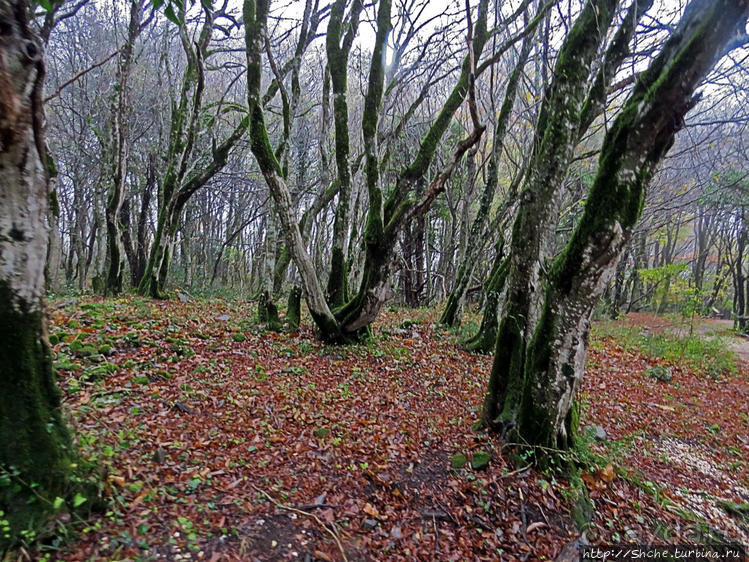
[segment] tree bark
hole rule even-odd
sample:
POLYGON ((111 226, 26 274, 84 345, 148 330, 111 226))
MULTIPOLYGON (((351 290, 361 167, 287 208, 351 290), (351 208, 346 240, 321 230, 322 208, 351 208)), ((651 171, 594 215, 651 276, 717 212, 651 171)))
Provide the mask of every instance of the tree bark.
POLYGON ((9 530, 0 534, 0 553, 18 541, 21 530, 43 528, 52 507, 35 499, 38 494, 48 498, 66 497, 70 488, 69 476, 73 454, 73 445, 62 419, 59 393, 55 383, 43 300, 45 262, 48 244, 48 204, 49 188, 45 167, 46 162, 41 94, 44 77, 41 44, 28 25, 26 2, 16 0, 0 3, 0 21, 2 25, 0 41, 0 477, 9 483, 0 487, 0 517, 8 521, 9 530))
POLYGON ((699 99, 694 90, 722 55, 733 37, 745 26, 749 10, 749 0, 693 0, 687 8, 677 28, 647 71, 640 76, 629 99, 604 139, 597 175, 588 197, 583 215, 566 248, 552 265, 545 287, 542 314, 528 347, 516 434, 527 444, 566 449, 574 440, 576 421, 572 404, 583 373, 592 309, 614 272, 622 251, 641 213, 645 190, 658 164, 669 150, 686 114, 699 99))

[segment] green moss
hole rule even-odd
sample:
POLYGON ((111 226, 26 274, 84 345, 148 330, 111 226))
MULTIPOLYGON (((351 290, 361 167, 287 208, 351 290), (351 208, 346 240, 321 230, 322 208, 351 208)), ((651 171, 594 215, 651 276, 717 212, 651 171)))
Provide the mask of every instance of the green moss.
POLYGON ((328 279, 327 292, 328 304, 332 308, 340 307, 347 300, 347 270, 342 248, 334 247, 332 251, 330 275, 328 279))
POLYGON ((74 453, 70 436, 62 420, 59 392, 55 384, 50 351, 43 337, 43 319, 41 313, 30 311, 22 302, 20 311, 6 282, 0 282, 0 509, 8 523, 8 531, 0 535, 0 553, 20 539, 22 530, 42 528, 53 509, 42 498, 66 497, 73 487, 69 478, 74 453))
POLYGON ((475 470, 481 470, 487 467, 492 457, 490 453, 483 451, 477 451, 472 454, 471 467, 475 470))
POLYGON ((573 507, 572 516, 576 529, 580 532, 584 532, 589 526, 594 512, 594 508, 592 500, 588 496, 584 487, 577 488, 577 498, 573 507))
POLYGON ((453 455, 451 459, 451 468, 455 470, 461 469, 465 467, 468 461, 467 457, 463 453, 458 453, 453 455))
POLYGON ((298 331, 300 325, 301 309, 301 299, 302 291, 299 286, 295 285, 291 289, 289 293, 288 300, 286 318, 286 323, 290 332, 294 332, 298 331))

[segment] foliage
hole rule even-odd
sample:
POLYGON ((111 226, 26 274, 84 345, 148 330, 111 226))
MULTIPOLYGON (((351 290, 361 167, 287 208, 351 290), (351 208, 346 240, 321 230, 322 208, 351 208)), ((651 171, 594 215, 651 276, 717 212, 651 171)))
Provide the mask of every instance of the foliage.
POLYGON ((687 366, 699 374, 714 378, 735 375, 738 369, 736 354, 729 350, 725 338, 718 336, 707 337, 698 335, 681 335, 673 332, 644 330, 636 325, 608 322, 594 324, 591 337, 591 347, 599 347, 607 340, 611 340, 628 351, 637 351, 654 358, 662 359, 671 364, 679 363, 687 366))

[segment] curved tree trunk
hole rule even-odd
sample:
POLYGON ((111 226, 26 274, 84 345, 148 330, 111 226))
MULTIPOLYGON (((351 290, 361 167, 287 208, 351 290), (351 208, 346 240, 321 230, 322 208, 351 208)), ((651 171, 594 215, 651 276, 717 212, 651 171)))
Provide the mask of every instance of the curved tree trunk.
POLYGON ((70 436, 62 420, 59 396, 52 367, 43 302, 45 260, 48 243, 48 184, 46 175, 41 91, 44 75, 41 44, 28 27, 26 2, 17 0, 0 3, 0 20, 4 24, 0 44, 0 478, 11 485, 0 485, 0 518, 8 521, 9 530, 0 533, 0 553, 18 540, 21 530, 42 528, 51 506, 36 500, 37 494, 51 499, 67 496, 73 451, 70 436))
POLYGON ((528 347, 523 380, 512 382, 523 386, 515 433, 526 443, 555 448, 567 448, 574 439, 576 426, 573 402, 583 371, 592 309, 614 272, 622 251, 641 213, 646 187, 658 164, 672 145, 676 133, 683 125, 685 115, 699 99, 694 90, 722 55, 731 41, 746 24, 749 8, 749 0, 693 0, 687 8, 677 28, 649 69, 640 76, 629 99, 604 140, 597 174, 587 200, 584 213, 565 249, 552 266, 544 289, 542 314, 528 347))

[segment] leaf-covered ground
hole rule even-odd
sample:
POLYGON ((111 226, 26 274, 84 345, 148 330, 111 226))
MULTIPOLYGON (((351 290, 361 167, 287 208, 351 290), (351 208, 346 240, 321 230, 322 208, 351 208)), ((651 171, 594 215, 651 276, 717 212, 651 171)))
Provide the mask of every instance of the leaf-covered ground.
MULTIPOLYGON (((500 442, 473 431, 491 359, 458 350, 455 335, 435 328, 436 315, 429 311, 386 312, 371 343, 345 347, 322 345, 307 326, 298 334, 275 334, 258 328, 251 304, 219 300, 178 303, 127 298, 51 304, 51 331, 65 404, 83 455, 94 459, 105 469, 110 508, 78 525, 79 537, 52 555, 61 559, 342 560, 449 560, 549 560, 579 534, 572 521, 576 494, 560 476, 511 464, 500 442), (469 462, 463 469, 450 468, 454 454, 464 454, 469 462), (473 468, 484 452, 492 456, 487 468, 473 468)), ((612 440, 575 453, 598 465, 582 474, 596 508, 588 535, 592 542, 680 542, 707 528, 688 518, 694 509, 711 525, 740 539, 747 529, 743 521, 692 504, 690 498, 701 493, 736 503, 747 502, 747 372, 717 382, 677 368, 667 388, 643 374, 646 368, 659 362, 618 347, 605 338, 593 346, 583 393, 587 405, 583 423, 602 425, 612 440)))

